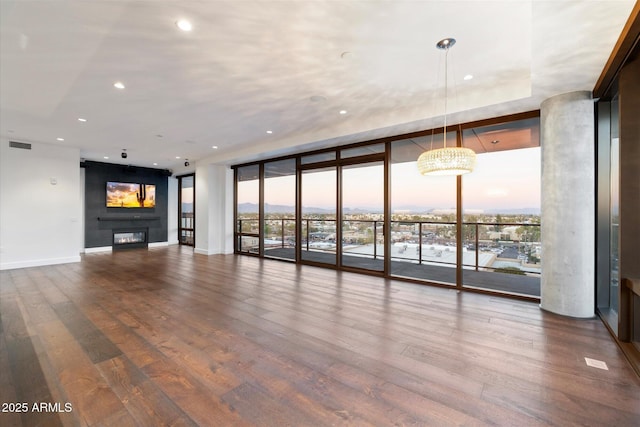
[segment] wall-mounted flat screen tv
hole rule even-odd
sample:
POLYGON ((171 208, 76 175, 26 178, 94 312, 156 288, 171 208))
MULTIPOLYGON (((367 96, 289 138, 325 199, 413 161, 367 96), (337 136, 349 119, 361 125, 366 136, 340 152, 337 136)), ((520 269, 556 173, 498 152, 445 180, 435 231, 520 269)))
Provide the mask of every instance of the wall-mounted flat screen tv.
POLYGON ((155 208, 156 185, 147 184, 113 182, 107 182, 106 195, 106 207, 133 208, 155 208))

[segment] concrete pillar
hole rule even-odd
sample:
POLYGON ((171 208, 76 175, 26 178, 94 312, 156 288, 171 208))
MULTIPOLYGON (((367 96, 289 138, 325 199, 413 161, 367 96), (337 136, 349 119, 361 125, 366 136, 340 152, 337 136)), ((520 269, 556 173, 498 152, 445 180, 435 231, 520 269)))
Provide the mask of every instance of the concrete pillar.
POLYGON ((594 106, 590 91, 578 91, 551 97, 541 104, 542 187, 541 206, 542 211, 541 228, 542 250, 541 308, 558 314, 580 318, 593 317, 595 308, 595 169, 594 106))

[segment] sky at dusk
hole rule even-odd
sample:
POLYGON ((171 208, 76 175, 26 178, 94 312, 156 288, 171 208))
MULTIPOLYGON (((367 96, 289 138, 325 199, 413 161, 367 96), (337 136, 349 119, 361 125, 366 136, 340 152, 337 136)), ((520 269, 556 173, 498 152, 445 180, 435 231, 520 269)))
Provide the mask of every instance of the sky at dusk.
MULTIPOLYGON (((463 176, 463 204, 465 209, 474 210, 540 208, 540 190, 541 158, 540 147, 478 154, 476 167, 472 173, 463 176)), ((418 173, 415 162, 392 164, 392 184, 391 188, 392 206, 393 211, 419 207, 448 209, 455 207, 456 193, 456 178, 449 176, 442 177, 422 176, 418 173)), ((383 205, 383 188, 382 165, 346 169, 343 172, 343 199, 345 208, 381 210, 383 205)), ((315 173, 304 173, 303 178, 303 203, 304 207, 335 208, 335 172, 333 170, 315 173)), ((295 198, 295 176, 272 178, 265 181, 265 203, 273 205, 293 205, 295 198)), ((238 203, 257 203, 258 187, 256 180, 239 182, 238 203)))

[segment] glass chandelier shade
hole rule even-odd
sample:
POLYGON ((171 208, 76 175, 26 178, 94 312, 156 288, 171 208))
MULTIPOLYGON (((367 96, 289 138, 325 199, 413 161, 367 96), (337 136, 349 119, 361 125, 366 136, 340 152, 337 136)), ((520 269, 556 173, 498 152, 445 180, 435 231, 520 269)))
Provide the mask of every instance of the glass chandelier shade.
POLYGON ((476 155, 474 151, 468 148, 460 147, 447 147, 446 142, 447 130, 447 122, 446 118, 447 110, 447 89, 448 51, 457 41, 451 37, 438 42, 436 46, 438 49, 445 50, 445 100, 444 123, 443 136, 444 134, 443 148, 433 149, 426 151, 420 155, 417 161, 417 168, 422 175, 462 175, 473 171, 476 161, 476 155))
POLYGON ((419 172, 423 175, 461 175, 471 172, 475 166, 476 159, 476 155, 474 151, 468 148, 460 147, 443 147, 445 148, 433 149, 425 152, 420 155, 417 161, 417 165, 419 172))

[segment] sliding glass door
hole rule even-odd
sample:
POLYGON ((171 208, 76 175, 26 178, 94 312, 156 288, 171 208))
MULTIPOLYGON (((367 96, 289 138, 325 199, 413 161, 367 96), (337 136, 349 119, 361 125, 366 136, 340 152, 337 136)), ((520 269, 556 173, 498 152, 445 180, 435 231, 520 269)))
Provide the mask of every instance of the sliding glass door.
MULTIPOLYGON (((433 135, 392 141, 391 146, 390 172, 391 176, 390 193, 391 205, 390 242, 390 274, 394 276, 428 281, 436 283, 455 286, 456 282, 456 235, 457 231, 456 220, 456 176, 421 176, 418 172, 416 161, 422 153, 429 149, 442 147, 442 136, 433 137, 433 135)), ((448 144, 455 145, 456 139, 455 131, 447 134, 448 144)))
POLYGON ((384 229, 384 163, 376 162, 343 166, 341 170, 341 258, 342 266, 347 267, 382 272, 384 271, 384 246, 385 242, 384 229))
POLYGON ((337 231, 336 223, 337 219, 337 170, 335 166, 304 170, 301 175, 301 196, 302 202, 301 215, 301 260, 313 263, 336 265, 337 231))
POLYGON ((296 234, 296 163, 295 158, 265 163, 264 168, 264 214, 262 239, 265 257, 291 260, 295 260, 296 234))
POLYGON ((246 253, 260 255, 260 192, 259 188, 260 180, 260 165, 251 165, 236 169, 236 226, 235 230, 236 250, 242 253, 246 253))

